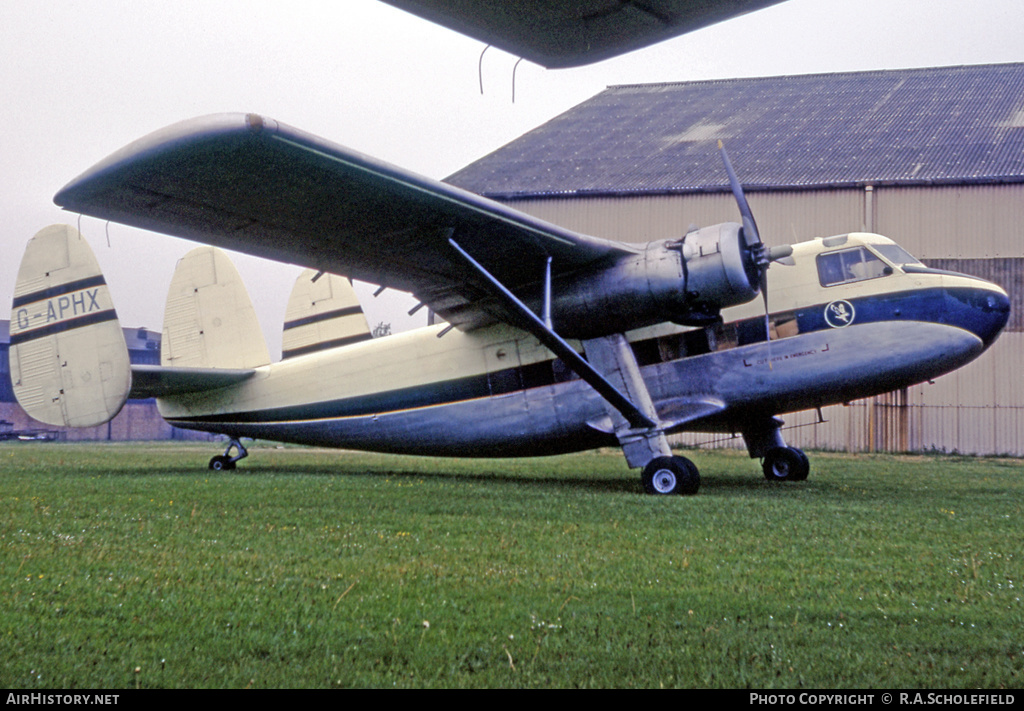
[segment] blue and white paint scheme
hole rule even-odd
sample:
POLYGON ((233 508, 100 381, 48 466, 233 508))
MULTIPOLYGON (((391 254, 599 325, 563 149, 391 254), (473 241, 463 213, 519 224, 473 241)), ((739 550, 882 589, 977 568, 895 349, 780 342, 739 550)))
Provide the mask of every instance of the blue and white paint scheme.
MULTIPOLYGON (((1008 321, 1009 301, 1002 288, 977 278, 929 269, 884 236, 854 233, 772 248, 764 244, 724 150, 722 154, 743 222, 708 226, 671 240, 629 245, 578 234, 462 190, 405 171, 266 118, 232 113, 177 124, 126 147, 70 183, 54 199, 66 209, 206 243, 179 263, 168 298, 162 366, 131 368, 132 395, 158 395, 161 415, 177 426, 229 435, 233 442, 210 466, 230 469, 245 453, 240 438, 260 438, 353 449, 449 456, 532 456, 618 445, 652 494, 694 493, 700 480, 692 461, 672 454, 665 436, 683 430, 740 433, 769 480, 802 480, 809 472, 807 456, 783 442, 778 415, 874 395, 937 377, 971 361, 991 345, 1008 321), (287 315, 291 356, 272 364, 244 288, 219 246, 305 266, 287 315), (445 322, 407 333, 373 339, 338 273, 411 292, 445 322)), ((11 370, 24 382, 32 381, 33 365, 23 358, 11 370)), ((34 251, 24 280, 50 268, 34 251)), ((91 265, 76 281, 100 275, 91 265)), ((112 348, 99 333, 93 346, 112 348)), ((75 345, 88 352, 88 338, 75 345)))

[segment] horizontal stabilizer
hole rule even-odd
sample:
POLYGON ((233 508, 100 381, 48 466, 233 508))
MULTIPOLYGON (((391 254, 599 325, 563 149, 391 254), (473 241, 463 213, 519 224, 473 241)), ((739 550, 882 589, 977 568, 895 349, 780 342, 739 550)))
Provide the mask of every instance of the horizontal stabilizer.
POLYGON ((169 367, 150 365, 132 365, 132 384, 130 397, 140 399, 178 395, 218 389, 239 383, 253 376, 256 371, 252 369, 188 368, 182 367, 169 367))
POLYGON ((344 277, 307 269, 296 280, 286 310, 282 344, 284 359, 352 344, 373 338, 366 319, 351 283, 344 277))
POLYGON ((20 405, 33 419, 55 426, 89 427, 105 423, 119 412, 127 398, 132 383, 127 346, 108 289, 92 250, 78 231, 68 225, 53 225, 42 230, 29 241, 19 269, 14 294, 10 332, 10 353, 12 385, 20 405))

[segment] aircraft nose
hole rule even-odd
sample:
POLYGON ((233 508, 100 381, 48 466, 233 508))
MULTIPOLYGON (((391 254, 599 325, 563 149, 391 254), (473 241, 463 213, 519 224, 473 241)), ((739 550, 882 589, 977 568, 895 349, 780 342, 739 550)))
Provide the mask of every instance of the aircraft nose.
POLYGON ((986 348, 992 344, 1007 324, 1010 316, 1010 302, 1007 293, 993 283, 987 288, 971 289, 968 298, 972 313, 970 329, 982 340, 986 348))

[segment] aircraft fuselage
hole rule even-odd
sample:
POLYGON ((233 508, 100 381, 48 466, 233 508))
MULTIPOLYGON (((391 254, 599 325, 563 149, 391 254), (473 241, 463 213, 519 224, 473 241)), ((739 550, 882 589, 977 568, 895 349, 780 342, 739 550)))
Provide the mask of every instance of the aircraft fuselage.
MULTIPOLYGON (((701 329, 665 323, 626 334, 665 431, 747 432, 776 415, 848 401, 898 389, 940 376, 974 359, 990 345, 1008 321, 1009 307, 1006 292, 985 280, 925 268, 883 236, 854 234, 794 245, 793 264, 772 269, 769 306, 772 340, 765 341, 765 321, 759 299, 722 311, 722 323, 701 329)), ((214 391, 158 400, 162 415, 176 426, 243 437, 385 452, 459 456, 522 456, 560 453, 618 444, 604 399, 563 365, 531 335, 504 324, 469 332, 453 330, 438 338, 443 324, 283 361, 262 368, 247 382, 214 391)))

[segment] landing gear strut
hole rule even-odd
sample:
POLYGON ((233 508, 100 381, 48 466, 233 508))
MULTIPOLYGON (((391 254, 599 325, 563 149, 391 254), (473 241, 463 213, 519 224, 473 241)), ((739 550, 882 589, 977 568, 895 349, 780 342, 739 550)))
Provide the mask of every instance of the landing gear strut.
POLYGON ((679 494, 684 495, 696 494, 700 485, 700 476, 697 468, 689 459, 679 456, 662 456, 651 460, 644 468, 642 475, 642 481, 646 492, 650 494, 665 495, 679 494))
POLYGON ((236 462, 248 456, 248 452, 237 438, 231 438, 227 447, 223 455, 214 456, 209 462, 208 466, 210 470, 218 471, 233 470, 236 468, 236 462), (231 455, 232 449, 236 450, 236 456, 231 455))

